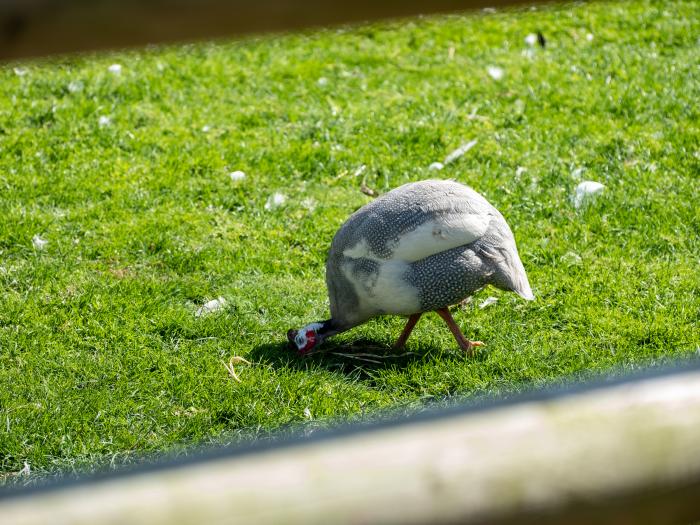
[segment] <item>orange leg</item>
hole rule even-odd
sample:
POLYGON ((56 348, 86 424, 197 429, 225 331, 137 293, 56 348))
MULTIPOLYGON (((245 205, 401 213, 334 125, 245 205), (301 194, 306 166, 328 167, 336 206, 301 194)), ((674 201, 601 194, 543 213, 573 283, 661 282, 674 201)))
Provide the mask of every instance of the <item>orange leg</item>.
POLYGON ((465 338, 459 327, 455 322, 451 314, 447 308, 443 308, 436 311, 447 324, 461 349, 465 351, 469 355, 473 355, 473 347, 485 346, 483 342, 477 341, 471 341, 465 338))
POLYGON ((412 331, 422 314, 423 313, 416 313, 418 314, 413 314, 409 317, 402 333, 397 341, 394 345, 394 349, 402 349, 409 337, 412 331))

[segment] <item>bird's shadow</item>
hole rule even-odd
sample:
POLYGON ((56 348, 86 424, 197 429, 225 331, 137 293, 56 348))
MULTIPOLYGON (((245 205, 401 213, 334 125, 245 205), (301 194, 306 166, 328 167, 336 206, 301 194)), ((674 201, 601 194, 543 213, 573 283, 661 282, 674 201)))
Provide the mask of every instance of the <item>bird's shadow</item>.
POLYGON ((338 372, 361 379, 372 379, 375 372, 385 369, 400 369, 408 367, 411 363, 431 361, 442 359, 472 359, 478 361, 486 359, 486 352, 478 352, 470 357, 465 356, 458 348, 450 349, 432 347, 416 349, 406 348, 398 350, 392 347, 370 339, 362 338, 347 342, 326 342, 317 350, 302 357, 285 341, 262 344, 251 349, 248 357, 257 362, 265 363, 274 368, 284 368, 303 371, 318 367, 338 372))

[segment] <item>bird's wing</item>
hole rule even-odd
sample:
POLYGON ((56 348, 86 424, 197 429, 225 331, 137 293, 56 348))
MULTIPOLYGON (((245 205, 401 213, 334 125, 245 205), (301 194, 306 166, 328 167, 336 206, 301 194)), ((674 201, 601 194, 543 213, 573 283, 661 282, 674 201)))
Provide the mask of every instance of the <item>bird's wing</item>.
POLYGON ((437 215, 401 237, 393 250, 392 259, 414 262, 447 250, 472 243, 479 238, 486 232, 490 220, 489 216, 481 214, 455 213, 447 212, 444 214, 437 215))
POLYGON ((394 260, 414 262, 438 253, 474 242, 486 232, 492 219, 498 212, 479 194, 467 187, 459 185, 439 184, 422 190, 419 195, 409 193, 397 195, 398 201, 383 206, 383 210, 378 209, 382 204, 379 199, 373 203, 379 206, 371 206, 357 226, 354 242, 342 251, 343 255, 354 259, 363 258, 378 260, 394 260))

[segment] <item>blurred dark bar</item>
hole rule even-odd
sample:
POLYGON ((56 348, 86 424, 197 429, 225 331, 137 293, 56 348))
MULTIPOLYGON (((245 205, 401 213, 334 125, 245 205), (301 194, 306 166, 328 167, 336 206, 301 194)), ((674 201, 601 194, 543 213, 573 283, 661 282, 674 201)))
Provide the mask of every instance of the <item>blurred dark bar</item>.
POLYGON ((344 3, 337 3, 320 0, 172 0, 117 1, 113 0, 0 0, 0 60, 9 60, 78 52, 237 36, 404 17, 422 14, 442 13, 526 3, 521 0, 440 0, 426 1, 404 0, 360 0, 344 3))

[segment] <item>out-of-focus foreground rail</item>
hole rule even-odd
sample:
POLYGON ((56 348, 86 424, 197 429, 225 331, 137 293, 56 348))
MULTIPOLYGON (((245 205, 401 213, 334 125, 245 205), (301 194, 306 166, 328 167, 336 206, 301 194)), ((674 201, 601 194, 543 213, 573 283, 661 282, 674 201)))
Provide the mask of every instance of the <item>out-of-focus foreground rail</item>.
POLYGON ((700 366, 673 372, 551 394, 485 407, 438 412, 429 416, 278 445, 263 450, 218 452, 216 457, 64 486, 51 487, 28 493, 6 494, 0 499, 0 515, 4 524, 40 524, 60 520, 67 523, 315 523, 611 523, 675 524, 700 519, 700 366))
POLYGON ((489 6, 500 7, 521 3, 525 0, 358 0, 351 2, 329 2, 322 0, 123 0, 0 0, 0 60, 27 58, 57 54, 236 36, 274 31, 282 31, 399 17, 473 9, 489 6))

